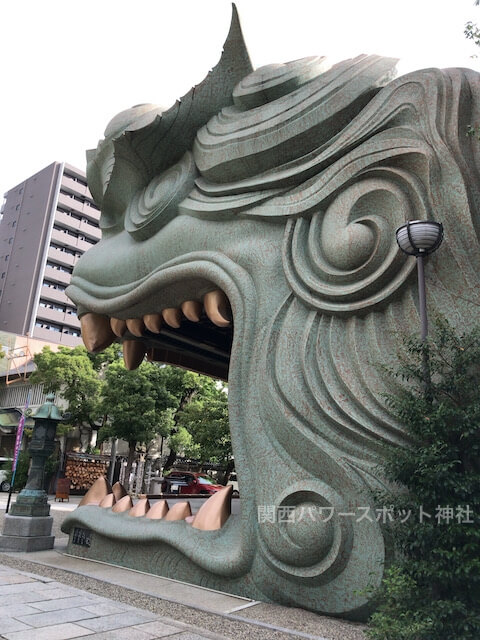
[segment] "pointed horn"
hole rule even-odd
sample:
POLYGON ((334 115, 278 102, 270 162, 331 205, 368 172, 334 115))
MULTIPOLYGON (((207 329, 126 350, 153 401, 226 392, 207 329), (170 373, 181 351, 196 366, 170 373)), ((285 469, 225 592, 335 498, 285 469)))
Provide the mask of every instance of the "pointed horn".
POLYGON ((80 501, 79 506, 89 505, 98 505, 108 494, 112 493, 112 489, 110 484, 106 477, 100 475, 80 501))
POLYGON ((137 502, 133 508, 129 510, 128 516, 139 517, 145 516, 150 509, 150 504, 147 498, 143 498, 137 502))
POLYGON ((133 503, 131 497, 128 495, 122 498, 112 507, 112 511, 117 513, 122 512, 129 511, 133 508, 133 503))
POLYGON ((233 487, 229 485, 213 494, 200 508, 193 521, 192 526, 197 529, 208 531, 221 529, 231 513, 231 499, 233 487))
POLYGON ((146 514, 146 518, 153 519, 163 519, 167 514, 169 510, 168 503, 164 500, 160 500, 153 505, 146 514))
POLYGON ((172 507, 165 516, 164 519, 166 521, 174 521, 185 520, 187 517, 192 515, 191 511, 190 502, 179 502, 172 506, 172 507))
POLYGON ((116 503, 116 499, 114 494, 113 493, 109 493, 103 498, 99 504, 100 507, 105 508, 111 508, 116 503))
POLYGON ((114 494, 116 501, 118 501, 122 498, 127 495, 127 492, 123 485, 119 482, 116 482, 112 487, 112 493, 114 494))

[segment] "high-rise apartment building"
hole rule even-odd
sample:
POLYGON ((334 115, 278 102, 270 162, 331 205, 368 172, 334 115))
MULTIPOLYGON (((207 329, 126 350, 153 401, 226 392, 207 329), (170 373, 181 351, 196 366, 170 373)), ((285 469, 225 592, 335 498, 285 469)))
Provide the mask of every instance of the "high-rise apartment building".
POLYGON ((100 239, 101 232, 98 225, 100 212, 94 203, 87 187, 85 173, 65 163, 55 162, 7 192, 1 212, 0 233, 0 330, 33 337, 68 346, 74 346, 81 343, 80 326, 74 305, 64 293, 69 283, 73 267, 83 253, 100 239))

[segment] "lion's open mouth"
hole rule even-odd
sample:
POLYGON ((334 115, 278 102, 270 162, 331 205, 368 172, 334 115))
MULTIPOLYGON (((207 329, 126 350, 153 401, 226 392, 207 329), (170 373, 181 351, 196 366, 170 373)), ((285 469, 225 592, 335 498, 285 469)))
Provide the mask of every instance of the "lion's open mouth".
POLYGON ((202 300, 179 300, 178 306, 166 308, 137 317, 124 319, 91 313, 86 313, 81 316, 82 336, 87 349, 92 352, 99 352, 117 339, 123 341, 123 352, 126 367, 131 370, 137 368, 146 355, 150 361, 159 361, 183 367, 204 374, 227 380, 233 336, 233 323, 231 307, 226 294, 218 288, 205 294, 202 300))

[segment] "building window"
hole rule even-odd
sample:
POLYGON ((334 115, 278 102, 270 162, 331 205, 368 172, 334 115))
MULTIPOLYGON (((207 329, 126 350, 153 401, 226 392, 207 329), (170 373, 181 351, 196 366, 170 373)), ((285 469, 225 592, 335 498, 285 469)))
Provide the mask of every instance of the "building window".
POLYGON ((50 323, 44 323, 40 321, 36 321, 35 326, 39 328, 46 329, 51 331, 60 333, 61 331, 61 326, 50 323))
POLYGON ((63 333, 67 335, 73 336, 76 337, 80 337, 80 333, 78 330, 70 329, 64 329, 63 333))

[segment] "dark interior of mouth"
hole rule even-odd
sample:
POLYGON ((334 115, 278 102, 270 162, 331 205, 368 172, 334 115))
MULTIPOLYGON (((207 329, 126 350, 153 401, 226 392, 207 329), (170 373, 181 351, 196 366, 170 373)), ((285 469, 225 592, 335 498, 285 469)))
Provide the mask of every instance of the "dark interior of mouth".
MULTIPOLYGON (((233 326, 225 327, 219 327, 213 324, 203 311, 199 322, 192 322, 185 318, 182 319, 180 328, 174 329, 164 325, 158 334, 145 330, 142 340, 147 348, 147 356, 150 360, 164 362, 227 381, 233 337, 233 326)), ((123 338, 136 339, 131 334, 127 333, 123 338)))

